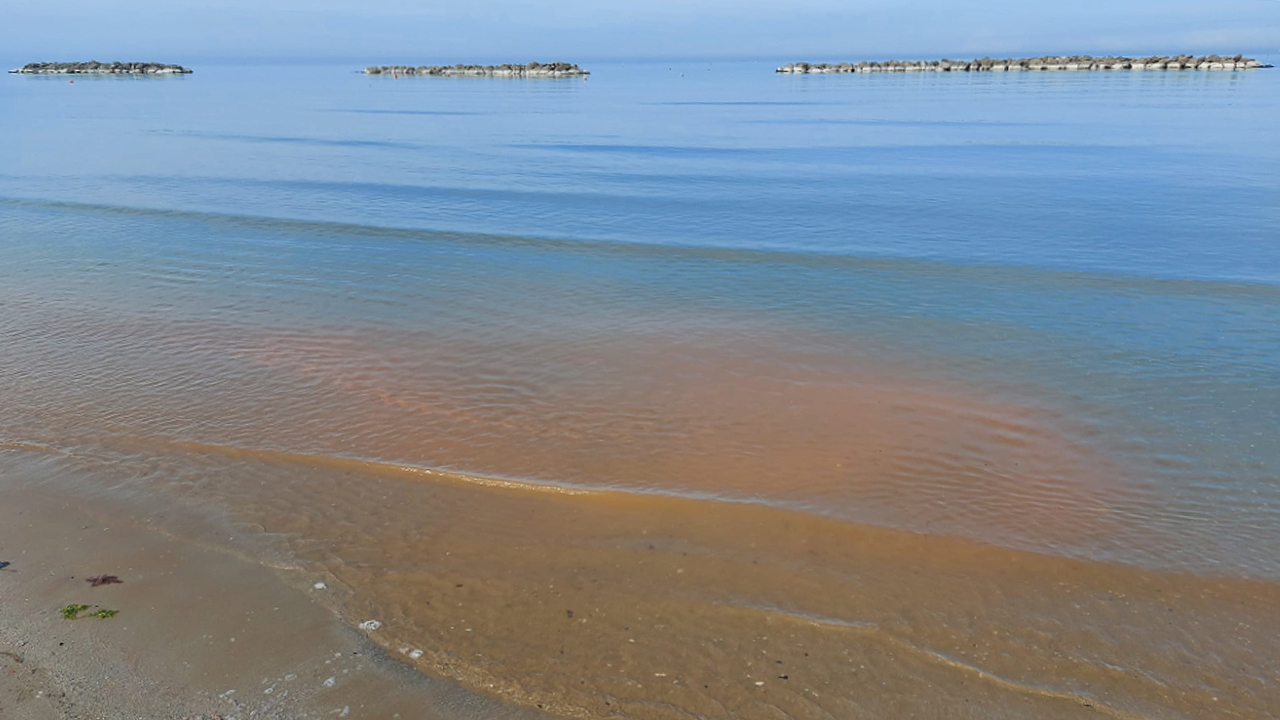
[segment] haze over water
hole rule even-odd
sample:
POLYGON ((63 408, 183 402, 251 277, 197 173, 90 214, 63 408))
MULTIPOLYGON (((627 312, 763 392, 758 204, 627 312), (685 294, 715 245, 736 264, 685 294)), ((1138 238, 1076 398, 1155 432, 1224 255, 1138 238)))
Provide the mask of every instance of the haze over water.
MULTIPOLYGON (((562 572, 580 597, 620 616, 638 610, 581 578, 594 572, 644 593, 701 555, 702 584, 651 599, 667 626, 741 627, 720 612, 776 611, 845 628, 894 628, 929 664, 966 621, 900 616, 909 578, 877 586, 887 617, 845 616, 855 567, 892 568, 901 557, 796 559, 806 553, 914 545, 878 527, 956 541, 956 576, 1000 563, 1043 565, 1025 598, 1003 589, 955 617, 1019 617, 1018 630, 1042 621, 1087 628, 1072 669, 1038 667, 1034 632, 963 667, 999 675, 1037 703, 1100 696, 1119 713, 1197 712, 1217 701, 1110 683, 1107 662, 1170 685, 1220 683, 1240 715, 1262 717, 1277 698, 1270 686, 1241 688, 1236 672, 1270 677, 1275 657, 1228 634, 1272 616, 1280 554, 1280 144, 1273 139, 1280 95, 1278 72, 775 76, 770 63, 593 64, 590 80, 525 81, 366 77, 345 66, 199 67, 187 78, 0 77, 0 244, 0 445, 17 454, 51 450, 76 487, 215 509, 281 543, 263 555, 339 579, 353 591, 345 606, 401 619, 395 640, 451 650, 428 668, 517 701, 553 696, 564 714, 590 715, 604 696, 639 718, 715 714, 698 703, 753 708, 733 692, 665 696, 661 712, 602 673, 589 691, 541 684, 507 644, 497 601, 463 619, 434 616, 448 569, 483 576, 460 584, 515 598, 562 572), (1070 614, 1050 578, 1079 576, 1082 588, 1130 586, 1130 597, 1253 598, 1176 642, 1207 663, 1187 672, 1156 657, 1172 631, 1070 614), (490 612, 490 643, 431 634, 490 612), (671 557, 614 578, 627 553, 650 549, 671 557), (555 504, 530 487, 600 492, 555 504), (451 555, 425 559, 429 543, 452 543, 451 555), (472 650, 491 659, 482 671, 461 661, 472 650), (437 489, 430 468, 457 473, 437 489)), ((565 667, 599 666, 593 650, 632 631, 601 620, 565 667)), ((711 674, 672 640, 653 653, 711 674)), ((1004 699, 999 685, 985 707, 1017 714, 1004 699)))

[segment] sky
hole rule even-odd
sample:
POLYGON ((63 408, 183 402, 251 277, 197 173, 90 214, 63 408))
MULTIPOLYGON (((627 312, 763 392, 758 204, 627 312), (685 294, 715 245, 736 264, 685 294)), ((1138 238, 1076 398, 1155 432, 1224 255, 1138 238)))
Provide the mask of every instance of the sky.
POLYGON ((951 0, 495 0, 172 0, 0 0, 0 57, 16 60, 126 59, 155 61, 329 59, 370 63, 487 62, 664 58, 758 58, 814 61, 1071 53, 1114 54, 1197 52, 1274 54, 1280 50, 1280 0, 983 0, 974 3, 951 0))

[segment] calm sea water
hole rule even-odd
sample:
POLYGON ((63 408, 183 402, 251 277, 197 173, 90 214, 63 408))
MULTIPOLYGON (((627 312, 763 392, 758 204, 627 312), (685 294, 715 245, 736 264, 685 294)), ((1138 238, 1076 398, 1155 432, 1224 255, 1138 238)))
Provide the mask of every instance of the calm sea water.
MULTIPOLYGON (((333 456, 578 485, 781 505, 873 524, 962 536, 1038 551, 1197 572, 1275 576, 1280 572, 1280 148, 1280 71, 1217 73, 775 76, 771 62, 593 64, 591 79, 534 81, 366 77, 345 66, 197 67, 195 75, 164 79, 0 76, 0 439, 92 454, 110 445, 145 466, 171 441, 333 456)), ((138 474, 181 486, 181 468, 138 474)))

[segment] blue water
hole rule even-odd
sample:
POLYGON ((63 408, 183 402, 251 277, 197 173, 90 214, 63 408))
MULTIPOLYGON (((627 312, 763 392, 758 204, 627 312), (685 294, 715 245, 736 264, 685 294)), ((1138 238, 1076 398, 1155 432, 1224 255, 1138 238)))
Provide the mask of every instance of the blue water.
POLYGON ((1271 133, 1277 102, 1275 73, 1175 73, 788 77, 772 75, 770 63, 598 66, 589 81, 522 82, 370 78, 341 67, 210 67, 182 78, 79 80, 75 86, 58 77, 6 77, 2 187, 6 197, 72 197, 81 201, 417 228, 565 239, 780 250, 1113 272, 1127 275, 1276 282, 1280 256, 1269 231, 1277 223, 1277 146, 1271 133))
MULTIPOLYGON (((5 314, 1 438, 59 443, 42 405, 100 409, 86 427, 148 429, 198 441, 267 445, 589 485, 672 488, 642 460, 685 446, 699 422, 732 427, 735 420, 662 399, 688 390, 668 377, 682 373, 704 386, 719 361, 686 359, 650 376, 618 358, 662 364, 674 347, 755 355, 789 368, 767 378, 783 384, 800 365, 883 368, 1035 412, 1114 473, 1082 484, 1072 470, 1000 471, 1000 494, 1068 514, 1099 507, 1135 536, 1108 525, 1104 537, 1043 537, 1009 513, 977 468, 1000 462, 985 440, 936 463, 911 450, 894 473, 940 476, 903 495, 828 478, 812 487, 769 465, 771 491, 724 486, 724 496, 783 503, 870 522, 970 535, 1013 546, 1194 570, 1274 575, 1280 566, 1280 352, 1280 72, 781 76, 770 62, 592 64, 590 80, 530 81, 367 77, 344 66, 197 67, 194 75, 156 79, 0 76, 0 306, 5 314), (359 351, 339 361, 299 339, 285 354, 316 356, 349 384, 366 381, 440 399, 452 382, 468 386, 447 400, 473 417, 464 428, 432 416, 421 427, 457 442, 407 448, 384 441, 400 416, 345 429, 306 423, 309 386, 225 370, 174 327, 215 320, 221 333, 352 336, 359 351), (154 374, 165 395, 202 392, 228 378, 290 410, 273 420, 255 412, 221 425, 196 418, 220 405, 213 400, 143 412, 144 379, 112 387, 88 369, 105 357, 118 378, 154 374), (161 363, 94 327, 132 320, 155 328, 119 330, 121 338, 166 338, 161 363), (549 416, 596 439, 557 440, 526 429, 549 416), (467 348, 463 356, 419 366, 421 352, 442 345, 467 348), (587 420, 562 409, 589 401, 616 408, 587 420), (617 466, 583 458, 617 452, 617 466), (306 430, 272 435, 272 422, 306 430)), ((754 429, 716 431, 711 454, 728 464, 771 451, 754 429)), ((809 454, 824 457, 845 437, 831 432, 809 454)), ((778 450, 808 452, 789 436, 778 450)))

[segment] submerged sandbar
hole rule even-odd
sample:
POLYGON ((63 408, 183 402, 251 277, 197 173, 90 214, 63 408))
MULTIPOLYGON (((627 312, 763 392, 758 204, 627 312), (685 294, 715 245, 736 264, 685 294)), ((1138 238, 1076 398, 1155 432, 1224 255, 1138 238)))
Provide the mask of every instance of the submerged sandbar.
POLYGON ((415 75, 471 77, 509 77, 530 78, 587 76, 589 72, 575 64, 559 62, 547 63, 532 62, 527 64, 477 65, 429 66, 369 66, 363 72, 369 75, 415 75))
POLYGON ((833 64, 800 62, 787 64, 777 69, 778 73, 801 74, 871 73, 882 72, 992 72, 1015 71, 1143 71, 1147 70, 1204 71, 1235 71, 1273 67, 1254 59, 1237 55, 1227 57, 1215 55, 1201 56, 1186 55, 1137 57, 1109 56, 1105 57, 1081 56, 1044 56, 1033 58, 979 59, 971 60, 897 61, 846 63, 833 64))

